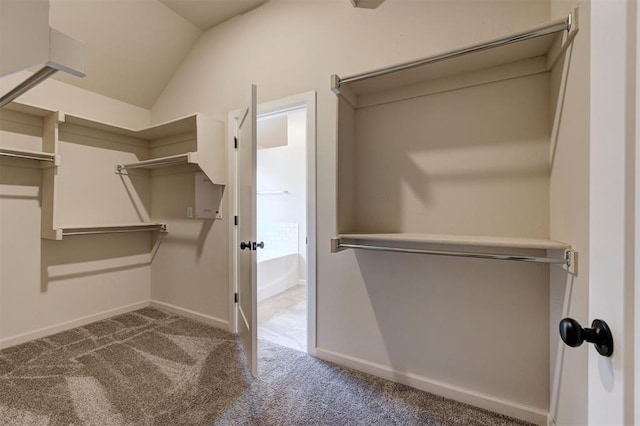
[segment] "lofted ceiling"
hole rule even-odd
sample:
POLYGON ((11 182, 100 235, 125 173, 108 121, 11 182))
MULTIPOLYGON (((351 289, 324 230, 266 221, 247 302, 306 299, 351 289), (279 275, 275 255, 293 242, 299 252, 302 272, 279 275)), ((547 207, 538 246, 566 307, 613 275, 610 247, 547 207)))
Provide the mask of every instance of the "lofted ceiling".
POLYGON ((87 43, 88 49, 88 69, 86 78, 77 78, 64 73, 56 73, 54 79, 148 109, 152 106, 201 34, 210 28, 236 16, 260 6, 266 0, 50 0, 50 26, 87 43))
POLYGON ((240 14, 245 13, 263 4, 267 0, 159 0, 165 5, 203 31, 205 31, 223 22, 240 14))

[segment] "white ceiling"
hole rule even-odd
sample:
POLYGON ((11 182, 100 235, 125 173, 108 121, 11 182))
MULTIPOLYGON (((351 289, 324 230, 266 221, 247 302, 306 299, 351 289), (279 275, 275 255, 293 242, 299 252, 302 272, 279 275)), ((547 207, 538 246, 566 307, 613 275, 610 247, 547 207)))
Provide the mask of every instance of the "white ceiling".
POLYGON ((56 73, 55 79, 113 98, 148 109, 152 106, 203 31, 226 20, 259 6, 265 0, 50 0, 50 26, 87 43, 88 49, 88 70, 86 78, 77 78, 64 73, 56 73))
POLYGON ((263 4, 267 0, 159 0, 165 5, 192 23, 203 31, 205 31, 227 20, 240 14, 245 13, 263 4))

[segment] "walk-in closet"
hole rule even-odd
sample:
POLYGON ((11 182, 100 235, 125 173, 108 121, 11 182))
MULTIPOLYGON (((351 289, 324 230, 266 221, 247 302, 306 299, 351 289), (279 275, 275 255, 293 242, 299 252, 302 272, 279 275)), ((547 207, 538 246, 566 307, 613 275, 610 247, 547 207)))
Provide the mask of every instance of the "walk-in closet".
POLYGON ((253 424, 626 425, 640 420, 640 315, 639 126, 640 8, 632 1, 580 0, 428 0, 254 0, 232 1, 148 0, 0 0, 0 425, 204 425, 253 424))

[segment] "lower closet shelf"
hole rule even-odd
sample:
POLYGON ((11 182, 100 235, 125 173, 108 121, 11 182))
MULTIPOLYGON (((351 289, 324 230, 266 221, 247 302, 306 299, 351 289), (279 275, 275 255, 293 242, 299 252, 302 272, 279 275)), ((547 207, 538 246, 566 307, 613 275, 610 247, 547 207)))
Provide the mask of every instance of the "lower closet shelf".
POLYGON ((62 232, 62 237, 69 236, 102 234, 115 233, 147 232, 152 232, 156 231, 163 232, 167 232, 167 225, 160 223, 140 223, 136 224, 108 225, 81 226, 59 227, 62 232))
POLYGON ((345 233, 331 239, 331 252, 336 253, 346 249, 357 249, 406 253, 503 260, 519 261, 537 263, 555 264, 567 267, 571 273, 575 273, 575 253, 567 243, 553 240, 530 238, 498 237, 460 235, 402 233, 369 234, 365 233, 345 233), (545 257, 516 254, 490 253, 454 249, 454 247, 517 249, 556 250, 563 250, 563 257, 545 257), (451 250, 434 249, 421 247, 427 245, 452 246, 451 250), (403 247, 403 244, 410 244, 410 247, 403 247))

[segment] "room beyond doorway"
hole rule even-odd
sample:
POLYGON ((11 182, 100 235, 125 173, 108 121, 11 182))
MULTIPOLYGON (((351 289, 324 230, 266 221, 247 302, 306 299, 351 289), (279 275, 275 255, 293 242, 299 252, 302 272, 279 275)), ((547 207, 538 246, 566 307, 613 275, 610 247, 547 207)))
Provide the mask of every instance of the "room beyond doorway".
POLYGON ((258 338, 298 350, 306 351, 307 345, 307 172, 306 152, 307 148, 307 113, 305 105, 259 114, 257 122, 257 157, 256 162, 257 188, 256 192, 257 230, 257 240, 265 243, 264 249, 257 253, 257 292, 258 338))

